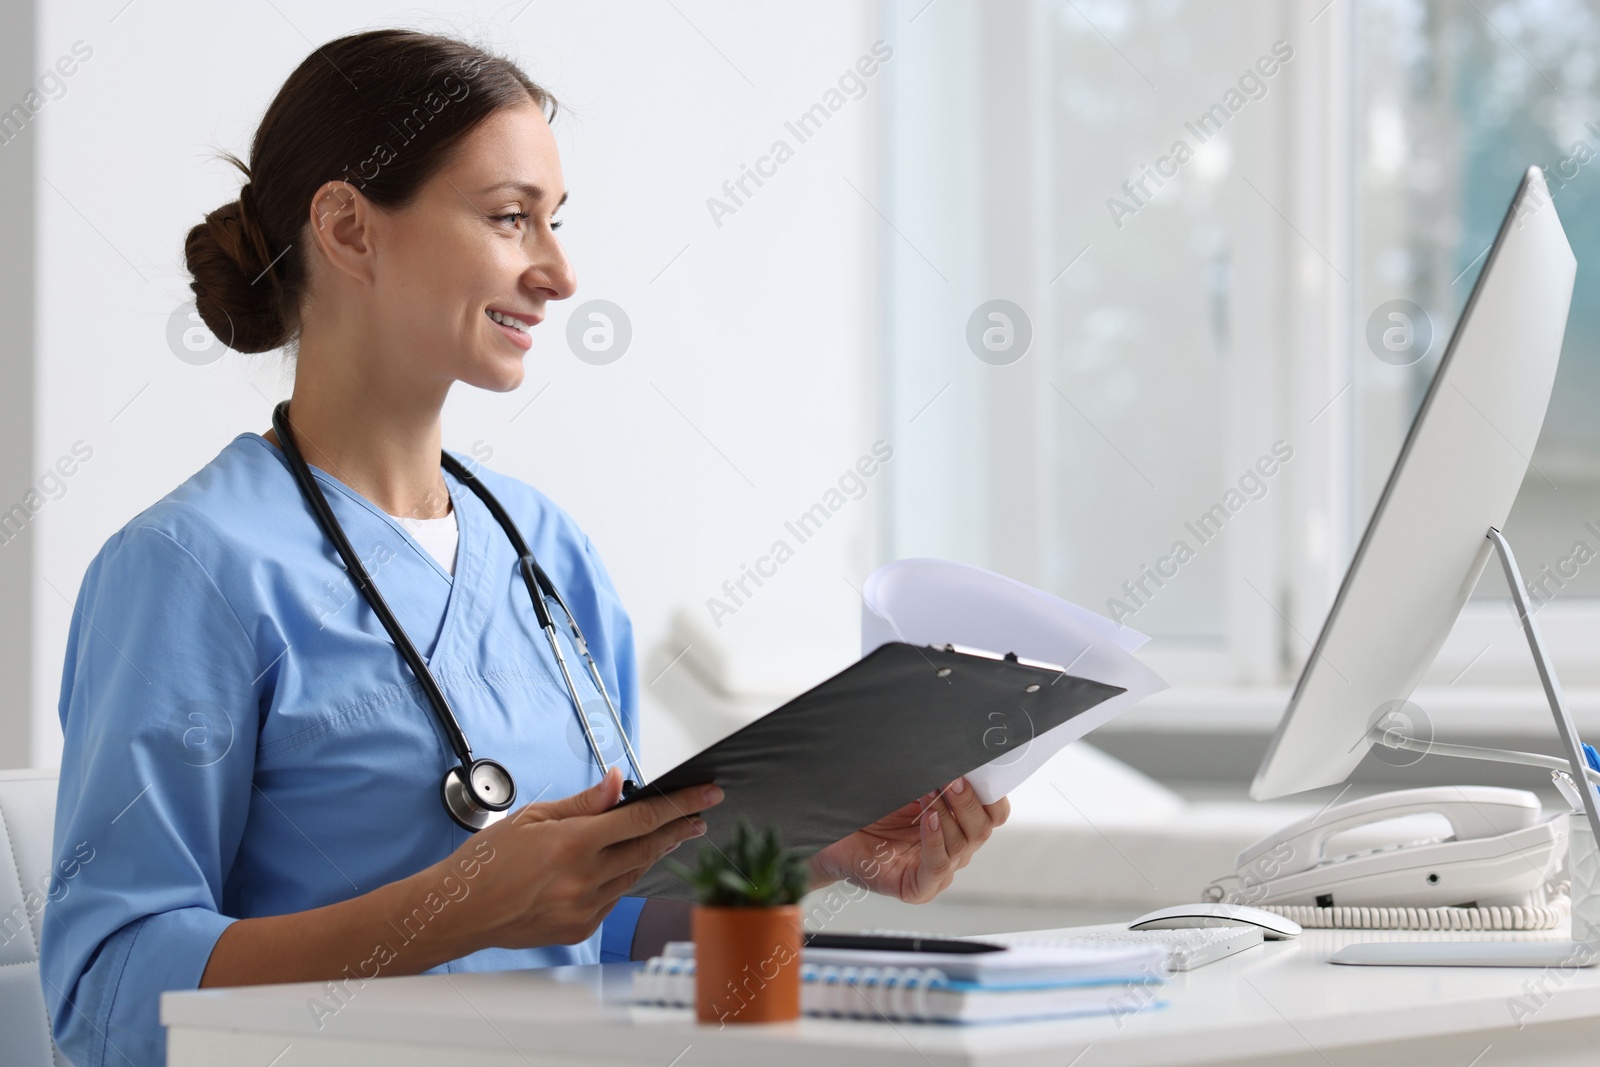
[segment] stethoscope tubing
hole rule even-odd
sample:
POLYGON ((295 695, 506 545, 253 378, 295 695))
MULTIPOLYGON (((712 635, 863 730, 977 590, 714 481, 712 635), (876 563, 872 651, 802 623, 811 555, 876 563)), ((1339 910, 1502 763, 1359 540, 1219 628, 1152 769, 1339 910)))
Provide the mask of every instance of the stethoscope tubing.
POLYGON ((592 679, 604 702, 638 784, 644 784, 643 772, 579 625, 557 588, 537 562, 513 520, 500 503, 471 471, 448 453, 442 453, 442 461, 445 467, 479 497, 505 531, 519 557, 519 566, 533 602, 540 626, 545 632, 590 746, 602 770, 606 769, 601 748, 586 714, 559 644, 553 619, 541 595, 540 586, 554 599, 566 618, 574 644, 586 662, 592 679))
MULTIPOLYGON (((297 445, 287 419, 287 400, 274 407, 273 422, 291 470, 319 525, 339 553, 355 585, 374 610, 419 684, 464 772, 475 762, 472 749, 449 701, 350 544, 297 445)), ((540 589, 547 590, 567 619, 575 646, 585 658, 592 679, 602 696, 638 783, 644 783, 642 769, 577 621, 553 583, 536 560, 509 514, 477 477, 451 455, 441 451, 441 463, 483 502, 506 533, 519 558, 519 569, 528 588, 538 625, 545 633, 590 748, 603 774, 609 767, 583 707, 557 636, 554 619, 540 589)))
POLYGON ((461 764, 465 767, 473 762, 473 753, 459 722, 445 695, 350 544, 309 469, 291 432, 285 433, 287 401, 275 408, 273 419, 281 447, 290 458, 290 467, 322 530, 339 552, 356 587, 368 601, 422 687, 430 704, 438 714, 450 744, 461 764))

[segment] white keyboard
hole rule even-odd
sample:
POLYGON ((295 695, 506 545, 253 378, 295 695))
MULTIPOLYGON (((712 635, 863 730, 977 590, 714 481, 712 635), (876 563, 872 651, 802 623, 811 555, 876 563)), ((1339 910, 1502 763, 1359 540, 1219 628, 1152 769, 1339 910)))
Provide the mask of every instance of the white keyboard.
POLYGON ((1188 971, 1256 946, 1263 942, 1263 929, 1253 926, 1224 926, 1201 928, 1146 930, 1130 930, 1120 925, 1113 925, 981 935, 971 939, 1014 946, 1043 946, 1086 941, 1098 943, 1147 945, 1153 942, 1168 945, 1168 967, 1174 971, 1188 971))

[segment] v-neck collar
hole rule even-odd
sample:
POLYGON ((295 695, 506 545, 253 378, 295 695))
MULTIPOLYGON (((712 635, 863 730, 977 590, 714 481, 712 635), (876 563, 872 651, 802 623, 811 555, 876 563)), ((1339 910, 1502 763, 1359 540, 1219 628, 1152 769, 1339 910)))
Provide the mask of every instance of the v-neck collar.
MULTIPOLYGON (((456 519, 458 539, 454 574, 444 568, 397 519, 323 469, 307 461, 308 468, 321 484, 334 490, 387 523, 451 587, 432 653, 424 658, 431 667, 461 624, 457 619, 468 611, 473 575, 470 570, 477 561, 476 509, 462 506, 469 496, 477 504, 476 496, 465 488, 448 469, 441 467, 456 519)), ((260 434, 248 431, 241 435, 256 440, 274 456, 293 480, 287 454, 260 434)), ((316 518, 309 513, 309 505, 295 482, 296 497, 308 507, 307 519, 316 525, 316 518)))

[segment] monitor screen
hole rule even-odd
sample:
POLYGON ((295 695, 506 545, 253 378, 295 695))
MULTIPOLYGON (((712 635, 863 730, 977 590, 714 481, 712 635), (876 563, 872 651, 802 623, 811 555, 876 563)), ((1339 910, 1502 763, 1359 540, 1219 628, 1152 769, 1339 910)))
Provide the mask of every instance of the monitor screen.
POLYGON ((1254 782, 1250 796, 1264 800, 1344 781, 1373 745, 1372 731, 1407 700, 1436 656, 1493 551, 1487 530, 1502 527, 1524 479, 1545 415, 1560 355, 1577 266, 1540 169, 1532 167, 1521 181, 1360 542, 1254 782))

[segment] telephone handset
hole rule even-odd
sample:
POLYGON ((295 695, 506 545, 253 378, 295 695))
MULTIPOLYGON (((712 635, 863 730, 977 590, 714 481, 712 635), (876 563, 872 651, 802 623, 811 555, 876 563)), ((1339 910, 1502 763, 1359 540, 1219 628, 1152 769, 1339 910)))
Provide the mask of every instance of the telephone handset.
POLYGON ((1354 800, 1306 817, 1244 849, 1237 858, 1235 874, 1209 887, 1205 898, 1252 905, 1383 906, 1435 907, 1544 904, 1543 893, 1565 856, 1568 824, 1564 814, 1542 819, 1538 798, 1529 791, 1485 786, 1440 786, 1397 791, 1354 800), (1448 823, 1449 833, 1416 839, 1416 819, 1409 828, 1397 822, 1388 835, 1369 830, 1365 847, 1340 846, 1336 838, 1378 824, 1426 814, 1448 823))

